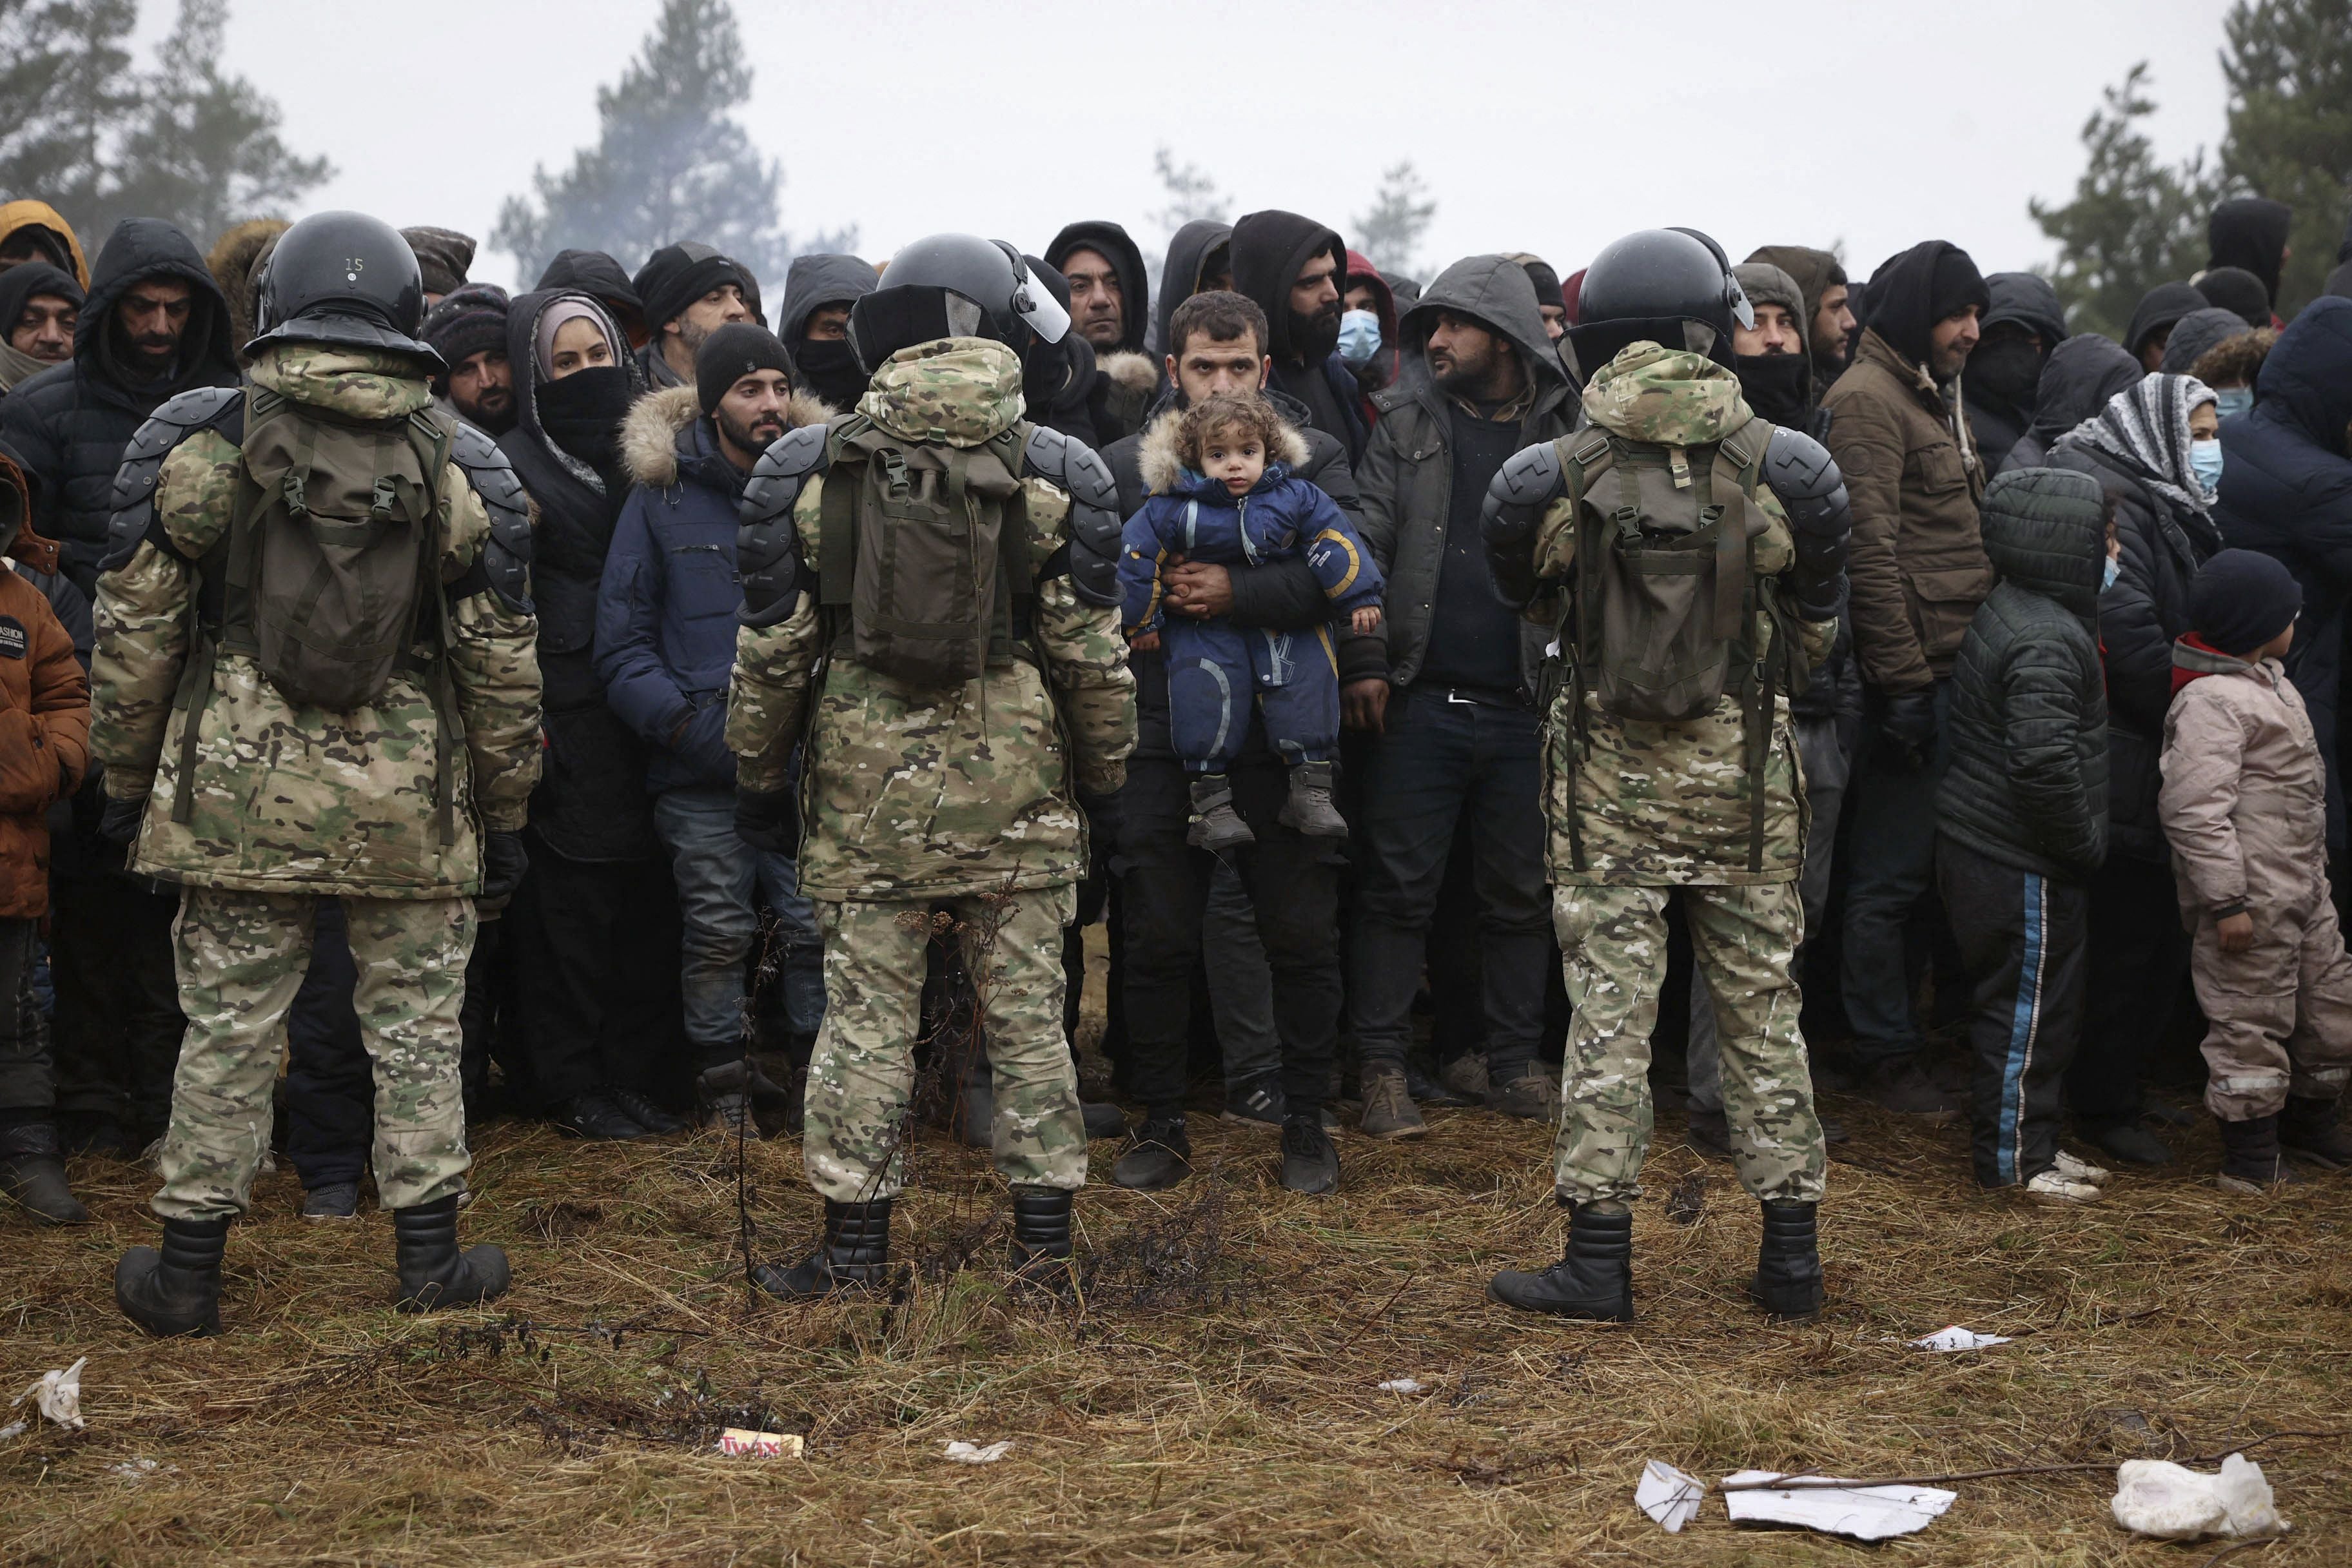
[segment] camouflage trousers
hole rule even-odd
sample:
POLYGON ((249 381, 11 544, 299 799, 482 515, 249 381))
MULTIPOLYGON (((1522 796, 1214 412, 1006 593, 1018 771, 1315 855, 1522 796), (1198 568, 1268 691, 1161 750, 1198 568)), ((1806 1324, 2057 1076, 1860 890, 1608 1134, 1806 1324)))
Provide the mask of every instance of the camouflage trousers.
MULTIPOLYGON (((253 1178, 271 1136, 273 1087, 286 1046, 286 1016, 310 963, 314 897, 189 888, 174 929, 180 999, 187 1019, 160 1165, 163 1184, 151 1205, 163 1218, 211 1218, 247 1211, 253 1178)), ((387 1209, 430 1203, 462 1191, 469 1165, 459 1072, 459 1016, 477 921, 470 899, 392 900, 342 898, 357 980, 352 1001, 374 1069, 373 1164, 380 1202, 387 1209)))
MULTIPOLYGON (((825 1014, 807 1074, 803 1160, 811 1184, 824 1198, 862 1203, 897 1195, 904 1184, 913 1059, 933 905, 929 900, 819 901, 815 904, 823 934, 825 1014)), ((993 1091, 992 1140, 996 1167, 1008 1183, 1076 1190, 1085 1184, 1087 1151, 1075 1068, 1063 1029, 1063 931, 1076 912, 1076 889, 1064 887, 1010 894, 972 895, 940 901, 962 929, 966 965, 980 998, 993 1091)))
MULTIPOLYGON (((1678 889, 1697 965, 1711 991, 1719 1042, 1723 1101, 1740 1183, 1759 1198, 1819 1201, 1824 1187, 1825 1155, 1799 1021, 1801 994, 1790 972, 1802 930, 1801 897, 1795 882, 1741 886, 1685 886, 1678 889)), ((1574 1202, 1634 1198, 1654 1127, 1647 1076, 1666 959, 1665 911, 1672 888, 1634 886, 1559 886, 1554 889, 1553 922, 1563 954, 1565 986, 1574 1009, 1564 1070, 1562 1116, 1555 1151, 1557 1191, 1574 1202)))

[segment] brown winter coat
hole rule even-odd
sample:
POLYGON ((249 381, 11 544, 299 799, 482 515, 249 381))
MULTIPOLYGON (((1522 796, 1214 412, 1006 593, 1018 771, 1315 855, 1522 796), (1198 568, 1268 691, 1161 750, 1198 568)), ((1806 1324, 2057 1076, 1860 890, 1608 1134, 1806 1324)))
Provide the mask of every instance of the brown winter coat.
POLYGON ((2185 913, 2189 919, 2246 908, 2260 928, 2275 921, 2297 923, 2327 900, 2325 773, 2314 731, 2301 698, 2275 659, 2252 664, 2184 644, 2176 643, 2175 666, 2200 674, 2175 696, 2166 718, 2159 816, 2169 843, 2185 913))
POLYGON ((1975 611, 1992 585, 1993 574, 1980 537, 1978 510, 1983 487, 1980 468, 1955 437, 1948 405, 1927 372, 1905 359, 1874 331, 1864 332, 1853 363, 1831 388, 1822 405, 1832 416, 1827 444, 1845 480, 1853 516, 1848 558, 1853 637, 1865 680, 1888 693, 1915 690, 1949 674, 1975 611))
MULTIPOLYGON (((49 805, 78 789, 89 762, 89 705, 88 682, 70 639, 43 594, 12 570, 0 564, 0 919, 37 919, 47 912, 48 895, 49 841, 46 820, 49 805)), ((25 481, 14 464, 0 457, 0 530, 16 536, 11 552, 39 570, 57 571, 57 545, 23 529, 26 510, 25 481)))

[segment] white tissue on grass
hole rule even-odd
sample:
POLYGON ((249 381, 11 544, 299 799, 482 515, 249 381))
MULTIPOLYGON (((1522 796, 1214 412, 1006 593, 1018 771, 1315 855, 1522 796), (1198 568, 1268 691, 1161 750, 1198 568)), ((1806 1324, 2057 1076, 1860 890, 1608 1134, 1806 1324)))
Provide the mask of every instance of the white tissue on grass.
POLYGON ((944 1446, 944 1457, 951 1461, 974 1465, 993 1463, 1004 1457, 1013 1446, 1012 1440, 1002 1440, 981 1447, 961 1440, 950 1440, 944 1446))
POLYGON ((1978 1333, 1955 1324, 1924 1337, 1907 1342, 1913 1348, 1934 1352, 1948 1352, 1981 1349, 2011 1342, 2010 1337, 1978 1333))
POLYGON ((1412 1377, 1402 1377, 1382 1382, 1377 1385, 1379 1391, 1402 1394, 1417 1394, 1423 1391, 1424 1384, 1412 1377))
MULTIPOLYGON (((1725 1498, 1732 1521, 1791 1524, 1870 1542, 1916 1532, 1944 1513, 1958 1498, 1953 1491, 1922 1486, 1811 1486, 1725 1491, 1725 1498)), ((1724 1478, 1725 1488, 1782 1479, 1781 1471, 1744 1470, 1724 1478)))
POLYGON ((0 1426, 0 1441, 5 1441, 22 1435, 27 1428, 29 1424, 22 1419, 0 1426))
POLYGON ((1649 1459, 1636 1490, 1636 1503, 1648 1516, 1670 1532, 1677 1532, 1697 1515, 1706 1485, 1696 1478, 1660 1460, 1649 1459))
POLYGON ((2190 1540, 2211 1534, 2236 1537, 2275 1533, 2291 1528, 2276 1512, 2273 1492, 2258 1465, 2234 1453, 2224 1459, 2218 1474, 2205 1475, 2165 1460, 2129 1460, 2118 1466, 2117 1491, 2110 1505, 2116 1523, 2137 1533, 2159 1538, 2190 1540))
POLYGON ((34 1399, 40 1415, 61 1426, 78 1431, 87 1425, 78 1410, 80 1390, 79 1378, 88 1358, 83 1356, 63 1371, 51 1370, 13 1400, 11 1405, 21 1405, 28 1398, 34 1399))

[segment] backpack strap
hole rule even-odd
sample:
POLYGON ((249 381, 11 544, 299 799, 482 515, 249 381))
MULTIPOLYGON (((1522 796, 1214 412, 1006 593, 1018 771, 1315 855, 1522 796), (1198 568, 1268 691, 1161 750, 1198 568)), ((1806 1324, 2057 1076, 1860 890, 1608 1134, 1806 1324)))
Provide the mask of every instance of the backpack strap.
POLYGON ((820 497, 818 597, 821 607, 845 615, 852 602, 856 555, 856 492, 863 478, 844 473, 843 452, 854 439, 874 427, 871 419, 856 414, 827 427, 824 468, 827 479, 820 497))
MULTIPOLYGON (((1743 741, 1747 750, 1750 839, 1747 868, 1752 874, 1761 873, 1765 835, 1766 785, 1775 709, 1790 645, 1777 597, 1765 592, 1753 573, 1747 530, 1724 529, 1719 538, 1719 549, 1727 549, 1730 536, 1738 534, 1737 576, 1727 573, 1734 559, 1727 552, 1718 557, 1718 635, 1727 580, 1738 585, 1738 643, 1751 645, 1759 612, 1766 618, 1765 645, 1760 650, 1748 646, 1741 682, 1743 741)), ((1738 494, 1752 505, 1772 426, 1763 420, 1753 418, 1718 444, 1709 471, 1718 465, 1730 468, 1738 494)))
MULTIPOLYGON (((1030 560, 1032 537, 1023 477, 1024 454, 1029 445, 1032 427, 1027 421, 1018 421, 983 444, 1014 482, 1013 491, 1001 505, 999 536, 999 602, 1003 611, 1001 628, 1006 638, 1008 655, 1012 642, 1027 642, 1032 636, 1035 578, 1030 560)), ((970 455, 964 452, 949 465, 953 501, 962 504, 962 478, 970 455)))
POLYGON ((1590 749, 1587 673, 1597 656, 1600 578, 1589 566, 1603 540, 1596 511, 1586 504, 1594 482, 1614 466, 1632 482, 1630 465, 1621 464, 1615 440, 1603 427, 1591 426, 1571 443, 1562 441, 1562 475, 1571 510, 1570 527, 1576 531, 1574 552, 1575 583, 1562 595, 1555 638, 1568 665, 1570 704, 1570 751, 1566 803, 1572 868, 1580 873, 1589 869, 1576 795, 1577 775, 1590 749))

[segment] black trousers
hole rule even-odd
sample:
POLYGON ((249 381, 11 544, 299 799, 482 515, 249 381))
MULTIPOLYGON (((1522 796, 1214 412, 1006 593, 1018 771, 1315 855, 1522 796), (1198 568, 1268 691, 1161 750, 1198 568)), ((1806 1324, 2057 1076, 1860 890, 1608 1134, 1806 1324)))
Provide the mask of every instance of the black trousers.
POLYGON ((55 1038, 58 1110, 63 1114, 112 1120, 141 1147, 163 1132, 169 1121, 173 1083, 185 1023, 179 1001, 172 931, 180 901, 176 891, 161 892, 122 872, 96 868, 53 879, 50 958, 56 997, 55 1038))
POLYGON ((2103 1125, 2137 1121, 2143 1109, 2141 1080, 2144 1065, 2168 1037, 2189 966, 2189 939, 2181 923, 2175 880, 2169 864, 2111 856, 2088 885, 2087 994, 2099 1000, 2085 1018, 2080 1049, 2066 1075, 2066 1096, 2077 1121, 2103 1125))
MULTIPOLYGON (((1120 878, 1125 931, 1125 1010, 1132 1091, 1154 1115, 1180 1110, 1187 1090, 1193 970, 1202 952, 1202 926, 1214 858, 1184 839, 1190 813, 1189 775, 1172 758, 1131 760, 1121 800, 1122 835, 1115 864, 1120 878)), ((1244 763, 1228 771, 1237 810, 1257 839, 1235 854, 1235 867, 1251 898, 1272 977, 1275 1026, 1282 1045, 1284 1089, 1293 1114, 1318 1112, 1329 1100, 1342 988, 1336 913, 1342 858, 1335 844, 1307 839, 1276 820, 1287 791, 1287 773, 1277 764, 1244 763)))
POLYGON ((1970 1026, 1972 1158, 1976 1178, 1987 1187, 2023 1184, 2055 1163, 2063 1078, 2078 1045, 2082 1022, 2089 895, 2087 888, 2001 864, 1938 833, 1935 843, 1938 888, 1973 988, 1974 1014, 1970 1026))
POLYGON ((353 1005, 356 967, 349 948, 344 911, 338 899, 321 898, 315 907, 311 959, 287 1017, 289 1057, 285 1090, 287 1152, 306 1190, 360 1180, 367 1164, 373 1132, 374 1076, 353 1005))
POLYGON ((535 1109, 551 1109, 604 1082, 632 1086, 674 1104, 681 1101, 688 1089, 679 961, 684 934, 670 867, 664 856, 622 862, 582 862, 562 858, 526 828, 530 870, 500 921, 515 983, 508 1033, 525 1059, 535 1109))
POLYGON ((0 1126, 50 1121, 55 1107, 54 1070, 49 1037, 32 1002, 29 984, 38 921, 29 918, 0 919, 0 1126))

